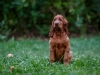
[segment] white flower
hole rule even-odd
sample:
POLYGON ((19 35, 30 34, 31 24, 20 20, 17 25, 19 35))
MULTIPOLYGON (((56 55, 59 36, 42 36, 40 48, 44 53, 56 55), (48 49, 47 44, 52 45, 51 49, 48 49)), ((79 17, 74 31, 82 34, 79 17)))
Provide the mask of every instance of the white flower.
POLYGON ((10 71, 12 74, 12 70, 14 69, 14 66, 10 66, 10 71))
POLYGON ((13 54, 8 54, 7 56, 8 58, 13 57, 13 54))

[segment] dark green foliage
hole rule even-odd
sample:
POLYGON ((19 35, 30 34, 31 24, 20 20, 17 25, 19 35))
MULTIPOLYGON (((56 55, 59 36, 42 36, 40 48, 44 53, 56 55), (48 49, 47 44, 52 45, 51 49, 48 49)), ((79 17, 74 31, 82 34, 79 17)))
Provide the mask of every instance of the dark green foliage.
POLYGON ((3 35, 7 35, 9 37, 15 36, 15 37, 24 35, 28 35, 30 37, 32 35, 40 35, 47 36, 50 28, 51 22, 53 18, 53 16, 57 14, 61 14, 68 20, 69 24, 69 31, 72 33, 84 34, 87 33, 97 33, 97 31, 100 31, 100 25, 99 27, 100 19, 100 0, 50 0, 52 1, 46 0, 1 0, 0 3, 0 34, 3 35))

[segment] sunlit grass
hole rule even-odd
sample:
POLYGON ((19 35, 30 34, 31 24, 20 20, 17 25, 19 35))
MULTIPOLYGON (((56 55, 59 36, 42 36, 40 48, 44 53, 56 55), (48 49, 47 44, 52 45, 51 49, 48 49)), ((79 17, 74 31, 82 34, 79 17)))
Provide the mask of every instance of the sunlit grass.
POLYGON ((66 66, 62 64, 57 62, 58 63, 52 63, 54 64, 49 63, 49 47, 48 40, 33 39, 23 40, 23 39, 15 41, 12 39, 7 42, 0 42, 0 75, 33 75, 99 75, 100 73, 100 37, 82 38, 82 37, 80 38, 70 38, 71 49, 73 56, 72 63, 71 61, 70 65, 66 66), (9 53, 13 54, 13 57, 8 58, 7 56, 9 53), (10 68, 11 66, 15 66, 14 67, 11 72, 10 68))

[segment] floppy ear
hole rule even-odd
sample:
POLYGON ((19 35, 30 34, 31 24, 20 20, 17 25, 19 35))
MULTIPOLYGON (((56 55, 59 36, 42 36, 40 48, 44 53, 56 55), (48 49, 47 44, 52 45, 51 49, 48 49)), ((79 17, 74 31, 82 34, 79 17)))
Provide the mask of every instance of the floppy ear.
POLYGON ((64 23, 63 27, 66 34, 69 34, 68 27, 68 21, 64 19, 64 20, 63 24, 64 23))
POLYGON ((51 28, 49 33, 49 37, 53 37, 54 33, 53 24, 54 26, 54 21, 52 21, 52 23, 51 28))

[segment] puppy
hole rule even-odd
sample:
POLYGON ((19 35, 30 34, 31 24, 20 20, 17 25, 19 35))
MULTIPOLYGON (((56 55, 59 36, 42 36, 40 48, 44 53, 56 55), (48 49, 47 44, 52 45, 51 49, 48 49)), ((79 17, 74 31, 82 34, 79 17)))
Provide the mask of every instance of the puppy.
POLYGON ((59 61, 65 64, 66 65, 68 65, 72 58, 72 55, 70 51, 70 44, 68 36, 69 32, 68 31, 68 24, 67 19, 66 21, 62 15, 56 15, 53 20, 52 23, 51 28, 49 33, 50 41, 49 39, 50 53, 50 62, 54 62, 59 61))

